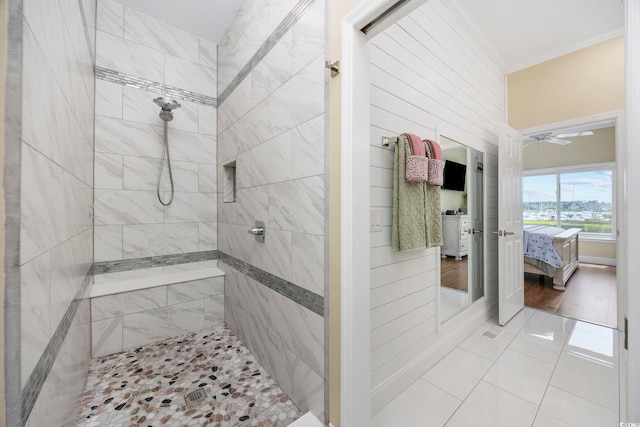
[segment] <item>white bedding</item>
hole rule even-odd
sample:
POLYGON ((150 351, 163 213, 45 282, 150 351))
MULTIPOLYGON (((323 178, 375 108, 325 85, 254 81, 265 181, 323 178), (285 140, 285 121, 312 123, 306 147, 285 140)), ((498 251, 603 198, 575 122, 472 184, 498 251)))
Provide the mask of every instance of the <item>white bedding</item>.
POLYGON ((524 227, 523 236, 524 255, 536 259, 540 260, 557 268, 563 267, 563 262, 560 256, 554 247, 553 242, 553 237, 566 230, 557 227, 537 226, 529 225, 524 227))

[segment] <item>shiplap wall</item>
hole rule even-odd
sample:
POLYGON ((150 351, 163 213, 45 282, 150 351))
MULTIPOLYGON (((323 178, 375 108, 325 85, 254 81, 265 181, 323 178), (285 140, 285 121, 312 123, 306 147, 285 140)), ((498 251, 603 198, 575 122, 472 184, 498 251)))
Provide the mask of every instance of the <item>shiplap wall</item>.
POLYGON ((382 210, 383 232, 371 232, 371 318, 372 384, 374 392, 407 366, 420 358, 452 331, 437 332, 437 292, 440 279, 437 275, 438 251, 434 249, 405 253, 393 252, 391 247, 392 189, 393 151, 380 145, 380 136, 408 132, 432 139, 437 129, 440 134, 485 152, 486 199, 485 208, 486 262, 485 276, 488 298, 484 303, 488 310, 497 293, 497 240, 492 233, 497 227, 497 145, 500 122, 505 119, 505 97, 504 74, 490 58, 455 10, 438 0, 432 0, 374 38, 371 47, 371 208, 382 210))

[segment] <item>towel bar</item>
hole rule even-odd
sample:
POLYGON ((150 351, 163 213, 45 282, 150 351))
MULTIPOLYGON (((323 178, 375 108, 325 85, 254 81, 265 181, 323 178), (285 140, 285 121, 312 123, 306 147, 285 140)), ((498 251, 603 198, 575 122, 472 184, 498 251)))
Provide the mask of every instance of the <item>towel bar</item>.
POLYGON ((392 142, 393 143, 394 143, 398 142, 399 138, 398 136, 386 137, 388 136, 382 136, 382 146, 390 146, 392 142))

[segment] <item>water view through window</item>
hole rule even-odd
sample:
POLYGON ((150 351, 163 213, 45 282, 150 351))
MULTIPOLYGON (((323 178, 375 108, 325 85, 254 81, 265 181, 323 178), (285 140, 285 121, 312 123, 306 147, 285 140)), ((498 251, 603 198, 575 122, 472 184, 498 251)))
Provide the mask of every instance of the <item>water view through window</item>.
POLYGON ((613 212, 613 169, 609 169, 525 176, 523 180, 524 225, 545 225, 559 227, 564 229, 575 228, 581 228, 583 233, 612 234, 613 212))

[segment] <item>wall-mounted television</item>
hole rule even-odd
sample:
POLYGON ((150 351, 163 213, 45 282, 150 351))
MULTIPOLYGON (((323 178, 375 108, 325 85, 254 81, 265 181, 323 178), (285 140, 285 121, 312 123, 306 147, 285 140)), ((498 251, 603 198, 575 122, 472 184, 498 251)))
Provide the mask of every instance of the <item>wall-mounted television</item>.
POLYGON ((466 169, 466 165, 451 161, 447 160, 446 159, 445 163, 443 175, 443 189, 458 191, 465 191, 466 169))

